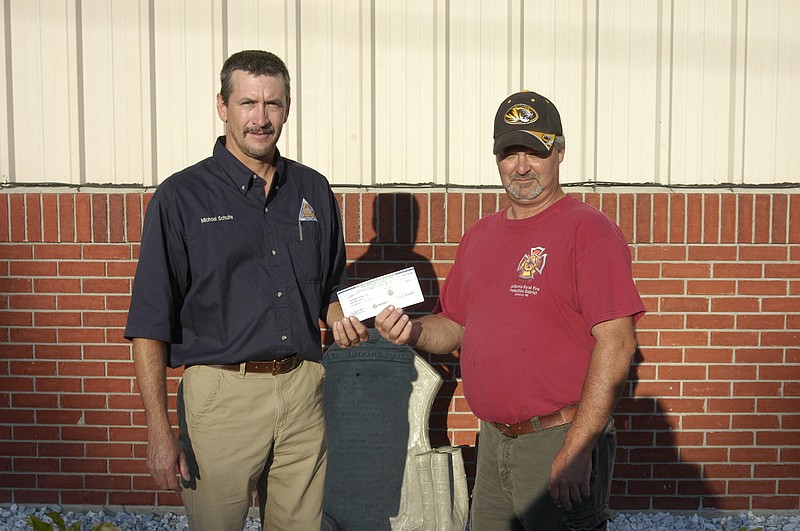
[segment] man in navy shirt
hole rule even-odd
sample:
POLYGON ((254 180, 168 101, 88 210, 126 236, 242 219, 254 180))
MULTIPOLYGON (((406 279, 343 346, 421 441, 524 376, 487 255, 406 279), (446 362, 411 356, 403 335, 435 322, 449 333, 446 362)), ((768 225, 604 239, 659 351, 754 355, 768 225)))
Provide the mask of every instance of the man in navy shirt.
POLYGON ((258 483, 263 529, 300 530, 320 529, 326 460, 325 428, 321 400, 324 372, 321 366, 320 317, 330 326, 343 318, 335 292, 347 285, 345 253, 339 207, 326 179, 318 172, 281 156, 276 146, 290 108, 290 83, 287 68, 278 56, 262 51, 244 51, 233 55, 223 64, 217 110, 227 133, 217 140, 212 156, 169 177, 157 189, 148 207, 125 337, 133 340, 133 357, 148 428, 148 470, 160 489, 181 490, 192 531, 242 530, 248 510, 252 488, 258 483), (185 367, 178 395, 179 439, 173 433, 167 411, 166 367, 185 367))

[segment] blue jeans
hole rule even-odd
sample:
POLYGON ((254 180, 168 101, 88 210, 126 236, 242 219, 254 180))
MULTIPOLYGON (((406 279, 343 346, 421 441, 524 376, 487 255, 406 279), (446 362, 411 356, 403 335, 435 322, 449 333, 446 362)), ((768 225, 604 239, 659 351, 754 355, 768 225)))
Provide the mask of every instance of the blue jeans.
POLYGON ((477 469, 471 512, 471 531, 478 531, 551 531, 604 530, 611 516, 608 505, 616 446, 616 432, 612 419, 599 437, 592 453, 592 471, 590 481, 590 497, 569 511, 556 507, 548 492, 552 462, 563 444, 569 424, 511 438, 502 434, 491 424, 482 421, 478 446, 477 469))

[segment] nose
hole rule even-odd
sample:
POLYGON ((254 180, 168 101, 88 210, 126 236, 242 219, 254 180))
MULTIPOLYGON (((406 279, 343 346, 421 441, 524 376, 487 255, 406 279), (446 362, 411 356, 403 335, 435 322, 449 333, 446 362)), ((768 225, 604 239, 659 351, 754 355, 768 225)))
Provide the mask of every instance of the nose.
POLYGON ((516 154, 515 168, 515 172, 519 175, 525 175, 531 170, 532 166, 530 162, 528 157, 523 153, 516 154))
POLYGON ((251 122, 257 126, 262 127, 268 124, 269 120, 267 110, 265 106, 261 105, 256 105, 254 111, 251 116, 251 122))

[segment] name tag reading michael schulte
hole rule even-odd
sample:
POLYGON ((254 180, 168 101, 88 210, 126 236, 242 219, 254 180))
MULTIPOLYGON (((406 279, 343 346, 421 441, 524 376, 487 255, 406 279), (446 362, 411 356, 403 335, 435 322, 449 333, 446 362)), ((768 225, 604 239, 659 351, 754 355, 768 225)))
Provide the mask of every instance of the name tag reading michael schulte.
POLYGON ((420 302, 424 300, 416 273, 412 266, 402 270, 374 278, 344 289, 337 292, 344 316, 354 315, 361 321, 375 316, 390 304, 396 307, 403 308, 420 302))

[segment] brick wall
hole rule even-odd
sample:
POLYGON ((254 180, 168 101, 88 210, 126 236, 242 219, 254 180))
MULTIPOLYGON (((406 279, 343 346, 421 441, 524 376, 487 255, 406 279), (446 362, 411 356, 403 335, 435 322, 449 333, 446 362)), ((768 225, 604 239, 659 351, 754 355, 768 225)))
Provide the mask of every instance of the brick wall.
MULTIPOLYGON (((618 413, 619 441, 613 507, 620 510, 672 509, 799 510, 800 502, 800 193, 707 192, 673 193, 660 190, 628 192, 607 189, 599 193, 578 191, 575 195, 605 212, 620 225, 631 242, 636 280, 649 312, 638 324, 639 350, 618 413)), ((149 195, 137 191, 47 192, 10 188, 0 200, 0 503, 40 503, 161 506, 181 505, 177 494, 155 491, 145 469, 146 439, 143 414, 135 385, 129 345, 122 337, 143 216, 149 195)), ((347 190, 338 194, 343 213, 351 276, 355 281, 410 265, 416 267, 428 299, 415 310, 429 309, 450 266, 461 234, 478 218, 505 205, 504 196, 494 191, 462 191, 419 193, 368 193, 347 190)), ((431 414, 432 444, 460 444, 468 461, 473 459, 477 423, 463 399, 455 359, 437 357, 431 362, 446 377, 431 414)), ((180 371, 171 371, 172 408, 180 371)))

